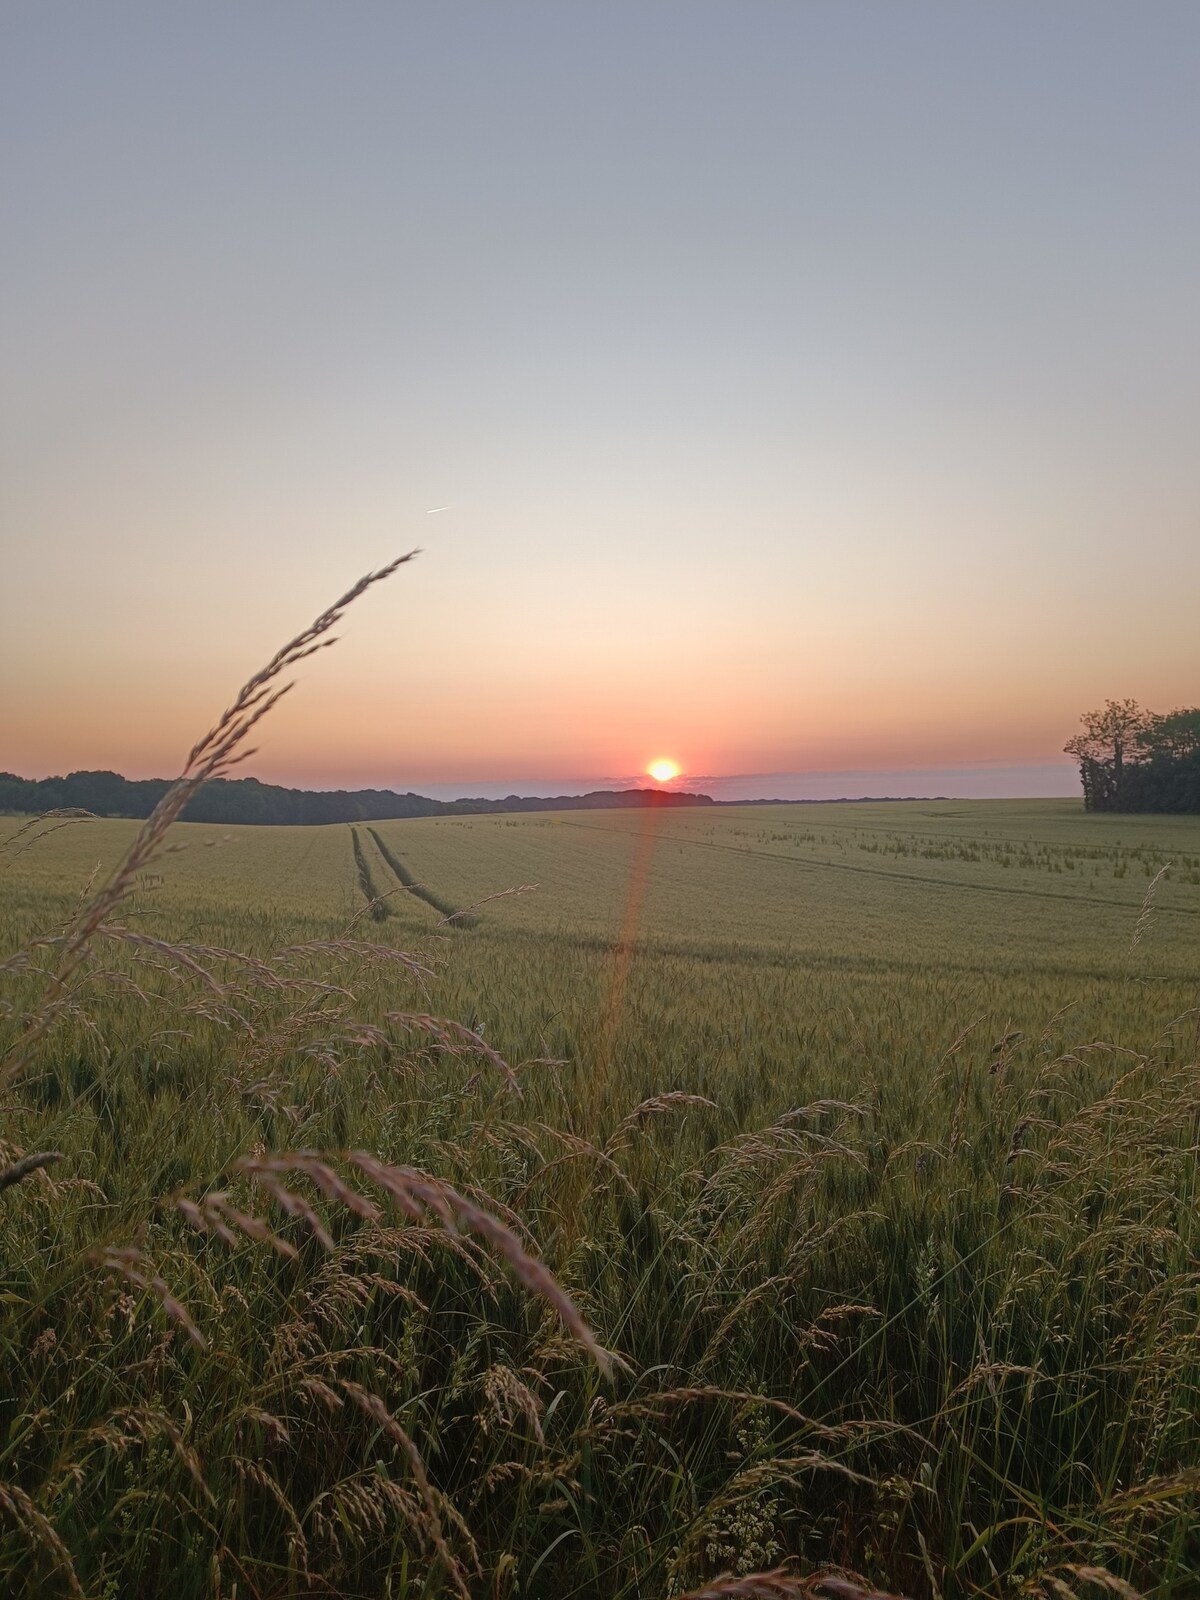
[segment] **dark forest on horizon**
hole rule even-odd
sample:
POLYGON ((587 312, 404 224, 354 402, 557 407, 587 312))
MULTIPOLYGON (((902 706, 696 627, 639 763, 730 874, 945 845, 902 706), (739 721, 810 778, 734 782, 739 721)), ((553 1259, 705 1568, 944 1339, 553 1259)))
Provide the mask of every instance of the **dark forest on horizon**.
MULTIPOLYGON (((249 778, 213 780, 187 802, 181 820, 228 825, 307 825, 395 820, 407 818, 559 810, 619 809, 652 806, 675 807, 715 805, 708 795, 654 789, 602 790, 580 795, 545 797, 466 798, 445 802, 416 794, 377 789, 314 791, 268 784, 249 778)), ((147 818, 171 786, 167 779, 130 780, 112 771, 77 771, 61 777, 32 780, 0 772, 0 813, 42 814, 60 810, 81 810, 101 817, 147 818)))

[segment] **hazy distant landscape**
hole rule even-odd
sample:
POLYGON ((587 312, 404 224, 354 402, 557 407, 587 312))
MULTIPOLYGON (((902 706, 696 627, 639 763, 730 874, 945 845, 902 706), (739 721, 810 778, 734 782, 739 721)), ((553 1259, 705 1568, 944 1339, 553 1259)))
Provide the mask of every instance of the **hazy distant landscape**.
MULTIPOLYGON (((917 772, 795 775, 775 774, 704 779, 694 777, 647 785, 647 773, 620 780, 494 783, 474 786, 469 794, 457 792, 461 786, 431 785, 432 794, 376 789, 318 791, 261 783, 255 778, 216 779, 190 799, 183 820, 277 825, 316 824, 439 815, 566 809, 611 809, 644 806, 810 804, 849 800, 949 797, 931 792, 920 796, 921 785, 940 781, 953 791, 981 789, 992 799, 1024 776, 917 772)), ((104 769, 31 779, 0 771, 0 813, 38 815, 52 810, 77 809, 95 816, 148 817, 171 786, 166 779, 130 779, 104 769)), ((1078 769, 1070 768, 1066 779, 1051 767, 1047 785, 1049 793, 1079 789, 1078 769)), ((1024 793, 1036 792, 1036 781, 1024 793)))

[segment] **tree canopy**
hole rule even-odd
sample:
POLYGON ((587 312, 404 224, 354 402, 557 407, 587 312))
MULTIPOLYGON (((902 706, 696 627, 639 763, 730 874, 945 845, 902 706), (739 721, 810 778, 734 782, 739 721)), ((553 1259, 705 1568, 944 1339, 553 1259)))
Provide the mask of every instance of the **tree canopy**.
POLYGON ((1063 749, 1079 761, 1085 808, 1098 811, 1200 813, 1200 708, 1179 709, 1163 714, 1146 711, 1131 699, 1118 701, 1108 700, 1103 709, 1084 714, 1082 731, 1069 740, 1063 749))

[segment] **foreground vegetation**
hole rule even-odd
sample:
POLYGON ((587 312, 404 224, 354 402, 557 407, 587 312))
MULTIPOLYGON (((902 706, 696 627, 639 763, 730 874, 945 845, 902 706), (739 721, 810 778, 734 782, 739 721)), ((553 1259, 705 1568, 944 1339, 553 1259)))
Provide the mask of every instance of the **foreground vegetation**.
POLYGON ((367 578, 252 679, 147 822, 14 818, 0 847, 4 950, 0 953, 0 1580, 12 1595, 652 1597, 862 1596, 870 1585, 918 1596, 1195 1594, 1200 1570, 1200 1387, 1198 1239, 1200 830, 1186 819, 1085 819, 1061 807, 899 806, 475 819, 238 832, 173 823, 202 782, 226 772, 289 668, 318 646, 347 603, 384 572, 367 578))
MULTIPOLYGON (((481 819, 293 830, 174 829, 183 852, 159 859, 76 977, 72 1000, 7 1094, 1 1164, 47 1148, 64 1157, 3 1192, 0 1573, 14 1594, 306 1594, 672 1595, 727 1573, 840 1571, 909 1595, 1196 1591, 1200 1443, 1196 1151, 1200 1107, 1195 980, 1200 830, 1183 819, 1122 825, 1047 805, 739 810, 712 816, 481 819), (453 1232, 386 1174, 420 1169, 507 1224, 551 1269, 616 1362, 609 1377, 461 1214, 453 1232)), ((85 821, 12 837, 2 881, 9 950, 70 919, 90 865, 115 863, 136 825, 85 821)), ((6 976, 14 1034, 44 982, 27 969, 6 976)))

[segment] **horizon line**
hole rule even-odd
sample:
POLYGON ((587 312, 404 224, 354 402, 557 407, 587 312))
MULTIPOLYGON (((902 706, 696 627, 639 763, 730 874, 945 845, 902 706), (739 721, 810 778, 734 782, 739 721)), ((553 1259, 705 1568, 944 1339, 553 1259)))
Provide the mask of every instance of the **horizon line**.
MULTIPOLYGON (((402 780, 366 782, 343 779, 294 782, 244 773, 225 781, 251 781, 267 786, 313 794, 368 792, 415 797, 445 803, 515 799, 546 801, 574 798, 587 794, 632 792, 678 796, 696 795, 721 805, 912 799, 1075 799, 1079 792, 1078 768, 1068 762, 1019 763, 994 760, 950 766, 868 767, 721 774, 687 773, 658 784, 646 773, 584 777, 441 780, 416 778, 401 788, 402 780)), ((110 768, 77 768, 19 781, 38 784, 67 779, 74 773, 114 771, 110 768)), ((126 783, 170 783, 175 780, 159 775, 132 778, 117 774, 126 783)))

